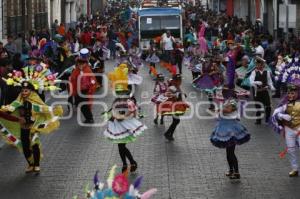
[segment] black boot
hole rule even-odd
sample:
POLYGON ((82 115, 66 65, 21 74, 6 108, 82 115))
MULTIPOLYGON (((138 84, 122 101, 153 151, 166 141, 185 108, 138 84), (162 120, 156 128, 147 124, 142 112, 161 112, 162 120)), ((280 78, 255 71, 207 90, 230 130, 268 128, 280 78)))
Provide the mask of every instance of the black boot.
POLYGON ((154 124, 157 125, 158 123, 158 115, 154 120, 154 124))
POLYGON ((130 168, 130 172, 135 172, 136 171, 138 167, 137 162, 133 162, 132 164, 131 162, 130 168))
POLYGON ((160 123, 162 126, 164 123, 164 118, 165 117, 161 116, 160 123))

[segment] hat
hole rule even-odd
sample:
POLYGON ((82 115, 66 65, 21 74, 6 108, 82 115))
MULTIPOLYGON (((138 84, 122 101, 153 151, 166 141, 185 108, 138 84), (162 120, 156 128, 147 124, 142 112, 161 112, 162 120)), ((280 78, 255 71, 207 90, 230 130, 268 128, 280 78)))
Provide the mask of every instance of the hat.
POLYGON ((21 84, 22 89, 28 89, 34 91, 35 90, 33 85, 29 82, 27 81, 23 81, 21 84))
POLYGON ((89 57, 89 50, 86 48, 84 48, 80 50, 80 58, 82 59, 86 59, 86 61, 89 57))
POLYGON ((53 39, 55 41, 59 43, 64 41, 65 40, 64 36, 60 35, 61 34, 56 34, 53 39))
POLYGON ((265 60, 260 56, 256 56, 255 59, 256 63, 264 63, 267 61, 265 60))
POLYGON ((287 85, 287 90, 290 91, 296 91, 300 88, 295 84, 291 84, 293 83, 287 85))
POLYGON ((246 55, 245 54, 242 58, 242 60, 247 60, 249 63, 249 57, 246 55))
POLYGON ((174 74, 171 80, 176 80, 174 81, 178 80, 182 80, 182 75, 180 74, 176 74, 175 76, 174 74))
POLYGON ((165 77, 163 74, 157 74, 156 79, 154 80, 159 81, 163 81, 165 77))

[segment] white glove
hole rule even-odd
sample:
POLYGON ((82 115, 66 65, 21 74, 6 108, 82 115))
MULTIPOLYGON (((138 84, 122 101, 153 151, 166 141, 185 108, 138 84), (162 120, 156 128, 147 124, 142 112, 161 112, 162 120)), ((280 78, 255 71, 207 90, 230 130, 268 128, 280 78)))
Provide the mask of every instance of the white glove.
POLYGON ((287 121, 291 121, 291 119, 292 119, 290 115, 286 114, 279 113, 278 115, 279 119, 287 121))
POLYGON ((272 86, 271 89, 271 91, 275 91, 276 90, 274 86, 272 86))
POLYGON ((255 81, 254 84, 260 86, 263 84, 261 81, 255 81))

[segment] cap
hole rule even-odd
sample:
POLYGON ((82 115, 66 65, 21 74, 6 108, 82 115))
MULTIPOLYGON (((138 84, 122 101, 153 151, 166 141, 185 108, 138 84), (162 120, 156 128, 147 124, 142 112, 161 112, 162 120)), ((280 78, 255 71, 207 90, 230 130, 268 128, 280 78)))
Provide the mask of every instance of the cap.
POLYGON ((177 75, 173 75, 172 80, 181 80, 182 79, 182 75, 180 74, 175 74, 177 75))
POLYGON ((165 77, 163 74, 162 74, 157 74, 156 79, 154 80, 163 81, 165 77))
POLYGON ((267 61, 265 60, 260 56, 257 56, 255 57, 256 63, 264 63, 267 61))
POLYGON ((29 82, 27 81, 23 81, 21 84, 22 89, 29 89, 33 91, 35 90, 33 85, 29 82))
POLYGON ((80 50, 80 58, 84 59, 88 59, 89 55, 89 50, 86 48, 84 48, 80 50))
POLYGON ((296 85, 294 84, 288 84, 287 86, 287 90, 290 91, 296 91, 300 88, 296 85))
POLYGON ((242 58, 242 60, 247 60, 249 63, 249 57, 246 55, 245 54, 242 58))

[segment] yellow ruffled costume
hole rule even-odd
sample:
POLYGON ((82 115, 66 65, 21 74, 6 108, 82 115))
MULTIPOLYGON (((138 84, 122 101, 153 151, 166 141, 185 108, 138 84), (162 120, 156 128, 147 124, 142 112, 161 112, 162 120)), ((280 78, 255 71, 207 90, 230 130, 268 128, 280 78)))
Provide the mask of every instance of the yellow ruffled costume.
POLYGON ((112 82, 112 86, 115 91, 127 91, 128 89, 128 68, 126 64, 120 64, 119 66, 115 68, 113 72, 108 73, 108 77, 111 82, 112 82))

